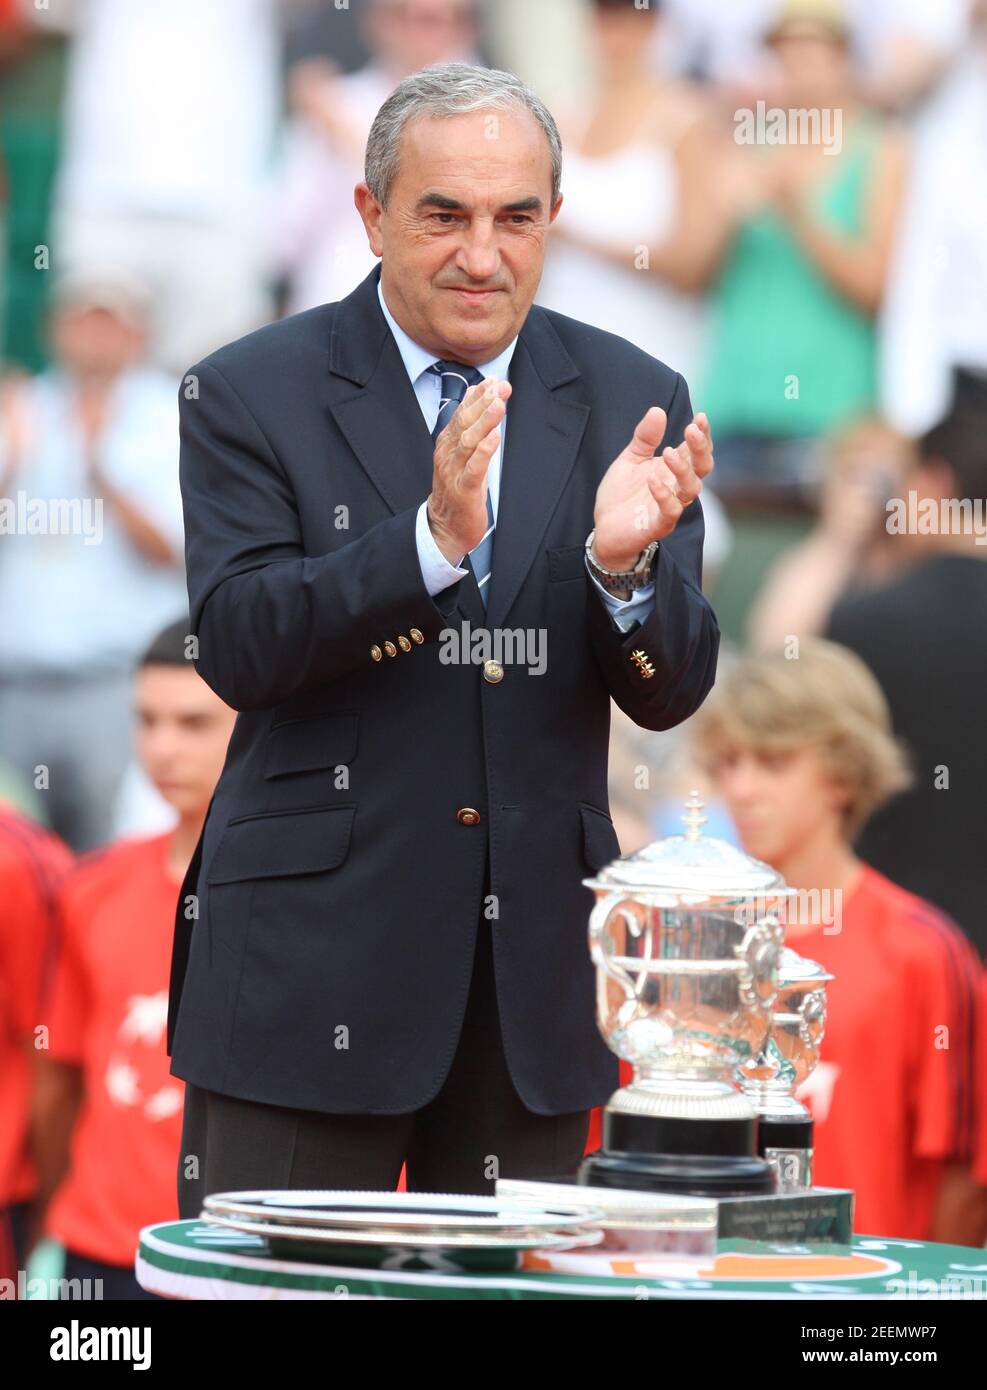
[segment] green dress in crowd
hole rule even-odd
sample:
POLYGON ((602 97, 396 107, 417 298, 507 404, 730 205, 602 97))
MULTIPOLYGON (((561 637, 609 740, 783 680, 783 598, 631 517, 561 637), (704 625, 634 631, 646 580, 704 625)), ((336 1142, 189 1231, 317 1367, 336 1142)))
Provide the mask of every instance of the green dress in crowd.
POLYGON ((0 367, 13 364, 31 372, 41 370, 49 362, 45 317, 52 260, 46 267, 42 253, 48 250, 49 206, 61 140, 61 106, 69 49, 69 41, 59 34, 43 34, 9 67, 0 74, 0 159, 6 179, 7 208, 0 196, 0 367))
MULTIPOLYGON (((874 320, 834 289, 805 253, 781 213, 770 209, 753 216, 738 230, 712 294, 714 316, 708 374, 698 397, 720 435, 819 436, 874 408, 876 395, 876 353, 874 320)), ((870 181, 880 150, 882 127, 878 118, 860 115, 846 131, 842 154, 824 159, 824 174, 811 191, 812 207, 823 224, 850 234, 860 230, 870 181)), ((772 150, 759 150, 760 156, 770 158, 772 150)))

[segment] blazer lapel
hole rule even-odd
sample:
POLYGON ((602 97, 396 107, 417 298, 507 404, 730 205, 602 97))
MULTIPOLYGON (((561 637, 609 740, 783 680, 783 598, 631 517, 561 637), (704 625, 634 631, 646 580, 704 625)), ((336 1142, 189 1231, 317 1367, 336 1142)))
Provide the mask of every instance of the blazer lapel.
POLYGON ((574 466, 589 414, 587 404, 558 394, 556 389, 580 375, 541 308, 533 305, 522 328, 508 374, 513 388, 507 404, 506 445, 503 458, 485 623, 490 628, 503 626, 524 580, 536 558, 541 539, 574 466))
POLYGON ((376 298, 379 264, 350 295, 341 301, 334 320, 330 344, 330 372, 360 388, 351 392, 335 393, 328 407, 351 448, 392 512, 396 514, 424 501, 432 488, 432 440, 396 344, 376 298))

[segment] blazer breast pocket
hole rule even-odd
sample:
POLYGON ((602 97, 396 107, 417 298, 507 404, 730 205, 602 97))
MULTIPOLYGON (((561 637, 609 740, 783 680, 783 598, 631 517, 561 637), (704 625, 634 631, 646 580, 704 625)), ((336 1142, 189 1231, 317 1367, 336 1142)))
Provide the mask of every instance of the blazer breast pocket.
POLYGON ((302 772, 323 770, 340 765, 349 765, 357 755, 359 718, 357 713, 335 713, 276 721, 267 735, 263 777, 269 779, 302 772))
POLYGON ((585 578, 587 573, 585 563, 585 544, 552 548, 546 551, 548 562, 550 582, 560 582, 585 578))

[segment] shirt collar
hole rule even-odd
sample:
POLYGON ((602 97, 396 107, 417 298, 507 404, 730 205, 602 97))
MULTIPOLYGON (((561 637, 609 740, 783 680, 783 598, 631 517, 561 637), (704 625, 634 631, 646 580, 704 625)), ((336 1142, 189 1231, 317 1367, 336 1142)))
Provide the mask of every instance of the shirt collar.
MULTIPOLYGON (((393 317, 384 299, 381 283, 378 277, 377 292, 382 311, 394 337, 407 372, 413 386, 417 383, 419 377, 437 360, 433 354, 409 337, 393 317)), ((518 340, 517 335, 500 354, 477 368, 484 378, 495 377, 501 380, 507 379, 509 366, 518 340)))

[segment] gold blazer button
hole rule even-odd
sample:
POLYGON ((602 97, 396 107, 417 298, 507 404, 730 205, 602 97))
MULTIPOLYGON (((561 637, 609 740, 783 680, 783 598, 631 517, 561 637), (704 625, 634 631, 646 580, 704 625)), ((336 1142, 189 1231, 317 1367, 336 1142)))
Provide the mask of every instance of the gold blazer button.
POLYGON ((644 679, 649 679, 653 677, 655 673, 654 668, 646 652, 641 649, 637 649, 632 651, 629 658, 637 667, 640 673, 644 679))

